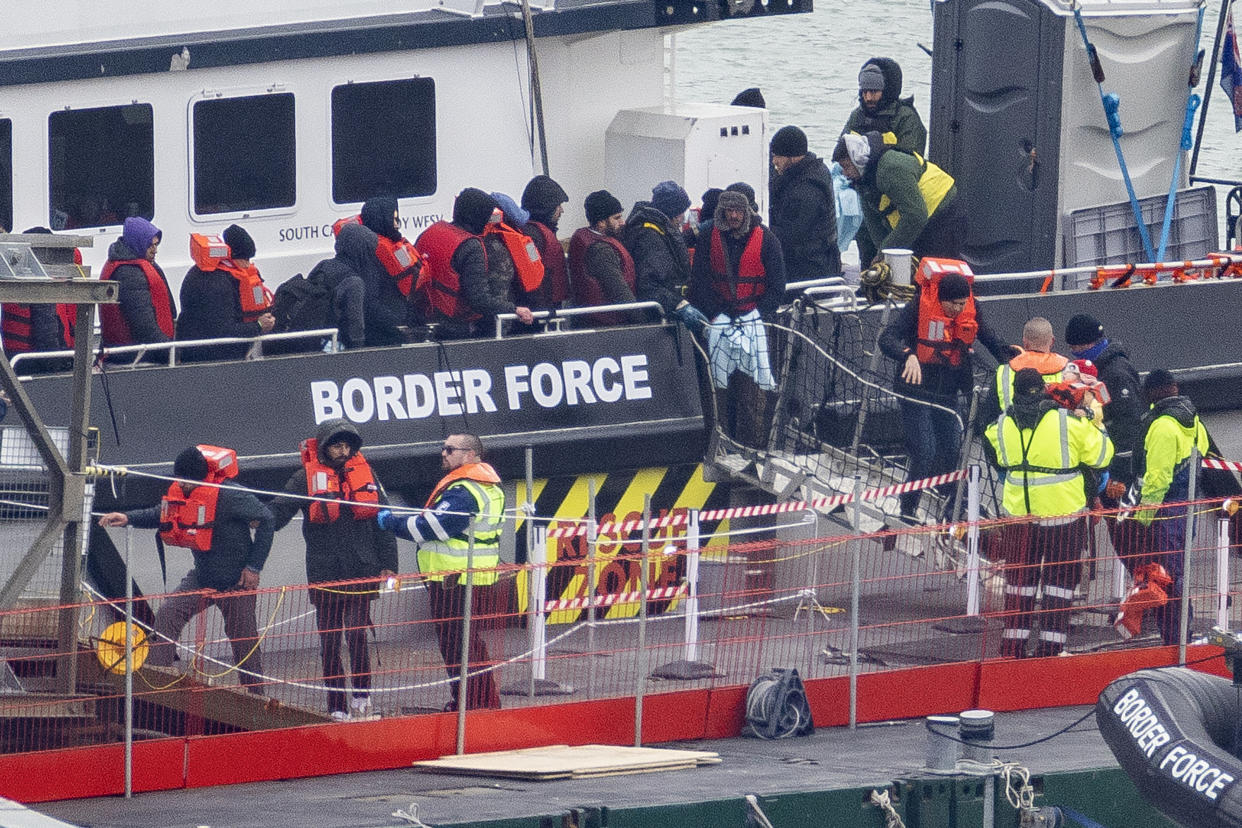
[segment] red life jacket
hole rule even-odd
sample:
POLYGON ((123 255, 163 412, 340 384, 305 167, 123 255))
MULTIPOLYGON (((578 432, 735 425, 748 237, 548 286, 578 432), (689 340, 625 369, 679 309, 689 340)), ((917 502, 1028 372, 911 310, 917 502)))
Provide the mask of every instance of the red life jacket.
POLYGON ((761 257, 763 238, 763 227, 756 226, 751 233, 739 261, 736 285, 729 279, 725 252, 719 227, 713 227, 710 245, 710 262, 713 275, 712 288, 731 314, 744 314, 756 308, 758 301, 766 291, 766 274, 761 257))
MULTIPOLYGON (((586 268, 586 252, 592 244, 602 243, 611 247, 620 258, 623 278, 632 293, 636 288, 636 271, 632 257, 620 241, 610 236, 596 232, 589 227, 583 227, 576 231, 570 240, 568 264, 572 280, 574 306, 579 307, 589 307, 607 304, 608 300, 600 284, 586 268)), ((625 317, 619 313, 612 312, 593 314, 585 317, 589 324, 600 326, 613 326, 625 324, 625 317)))
MULTIPOLYGON (((309 496, 351 501, 355 504, 376 504, 376 506, 352 505, 348 507, 355 520, 370 520, 378 513, 379 489, 370 466, 361 453, 354 453, 340 471, 320 461, 317 440, 312 438, 302 442, 301 457, 305 470, 309 496)), ((309 520, 314 523, 326 523, 336 521, 340 516, 340 503, 311 500, 309 508, 309 520)))
POLYGON ((571 284, 563 248, 555 233, 548 226, 536 221, 530 221, 527 226, 534 228, 543 239, 542 253, 544 276, 544 285, 547 298, 553 307, 560 307, 571 295, 571 284))
POLYGON ((537 289, 544 282, 545 267, 534 241, 527 235, 514 229, 503 222, 486 224, 483 236, 491 234, 498 235, 503 242, 513 262, 516 275, 524 291, 528 293, 537 289))
MULTIPOLYGON (((481 315, 465 304, 460 294, 460 275, 452 268, 451 261, 453 255, 460 245, 474 238, 482 245, 480 237, 450 222, 439 221, 426 228, 414 244, 424 259, 424 266, 415 285, 416 301, 422 311, 433 310, 450 319, 469 321, 480 319, 481 315)), ((483 254, 486 267, 486 250, 484 246, 483 254)))
MULTIPOLYGON (((199 552, 210 551, 219 489, 213 485, 198 485, 187 496, 180 482, 173 482, 161 502, 159 536, 165 544, 186 547, 199 552)), ((196 446, 207 461, 208 473, 204 483, 220 483, 237 475, 236 452, 230 449, 206 445, 196 446)))
MULTIPOLYGON (((23 303, 3 303, 0 307, 0 338, 6 355, 34 351, 31 305, 23 303)), ((72 304, 57 304, 55 308, 60 325, 61 342, 59 346, 50 350, 56 350, 72 348, 74 341, 73 331, 76 318, 76 306, 72 304)))
MULTIPOLYGON (((975 298, 972 293, 963 309, 953 318, 947 317, 941 309, 938 293, 939 284, 944 273, 937 271, 927 277, 921 268, 915 278, 921 290, 917 327, 917 342, 916 355, 919 363, 958 366, 962 364, 964 354, 970 349, 978 332, 975 298)), ((973 283, 973 276, 965 272, 966 281, 973 283)))
MULTIPOLYGON (((101 281, 111 280, 116 269, 124 265, 138 266, 145 275, 158 327, 170 340, 174 337, 173 298, 164 276, 156 266, 145 258, 126 260, 108 260, 101 275, 101 281)), ((104 343, 112 345, 123 345, 134 344, 128 324, 124 318, 119 304, 104 304, 99 307, 104 343)))
MULTIPOLYGON (((388 274, 396 279, 397 285, 403 296, 408 297, 415 279, 423 268, 423 259, 415 245, 403 237, 395 241, 377 233, 378 240, 375 255, 388 274)), ((361 215, 356 215, 337 220, 333 225, 333 234, 338 236, 342 227, 348 224, 362 224, 361 215)))

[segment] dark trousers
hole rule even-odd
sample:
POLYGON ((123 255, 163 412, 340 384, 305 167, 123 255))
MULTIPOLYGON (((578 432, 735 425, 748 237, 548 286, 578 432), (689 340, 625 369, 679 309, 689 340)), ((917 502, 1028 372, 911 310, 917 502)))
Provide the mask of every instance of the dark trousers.
POLYGON ((195 569, 191 569, 177 587, 177 593, 164 599, 156 613, 154 625, 155 641, 152 645, 148 662, 154 666, 170 666, 173 662, 176 641, 192 617, 214 605, 220 610, 224 620, 224 627, 231 644, 240 683, 254 688, 262 683, 262 663, 256 623, 256 595, 252 592, 218 592, 208 595, 190 594, 202 589, 195 569))
POLYGON ((1004 627, 1002 633, 1001 656, 1024 657, 1037 617, 1039 632, 1034 654, 1038 657, 1058 655, 1066 646, 1070 624, 1070 616, 1080 557, 1086 541, 1087 521, 1083 516, 1063 525, 1045 526, 1032 523, 1016 524, 1005 527, 1006 563, 1004 573, 1006 578, 1004 627), (1042 611, 1036 616, 1036 597, 1042 579, 1043 587, 1042 611))
MULTIPOLYGON (((1184 596, 1185 582, 1182 566, 1184 552, 1186 507, 1160 507, 1153 523, 1146 527, 1132 518, 1122 521, 1111 521, 1110 532, 1115 549, 1131 575, 1140 567, 1149 563, 1159 563, 1173 580, 1172 586, 1168 588, 1169 602, 1152 610, 1163 645, 1180 644, 1180 602, 1184 596)), ((1193 604, 1188 609, 1188 623, 1193 620, 1193 604)))
MULTIPOLYGON (((955 469, 959 460, 962 436, 957 418, 951 412, 902 399, 900 403, 906 449, 909 459, 908 480, 913 481, 945 473, 955 469)), ((901 493, 900 500, 902 514, 910 516, 916 513, 921 491, 901 493)))
POLYGON ((768 405, 768 394, 756 384, 750 376, 741 371, 735 371, 729 378, 728 388, 723 391, 724 409, 723 419, 726 433, 743 446, 759 449, 767 448, 770 426, 770 419, 767 413, 768 405))
POLYGON ((940 258, 961 259, 963 246, 966 240, 968 229, 968 221, 963 200, 956 196, 946 203, 942 202, 930 218, 917 239, 911 246, 914 256, 920 258, 927 256, 940 258))
POLYGON ((311 600, 315 608, 324 681, 328 688, 328 705, 330 711, 347 711, 346 681, 341 656, 342 638, 349 651, 351 679, 355 695, 360 698, 368 697, 371 684, 371 670, 367 637, 367 630, 370 624, 369 609, 369 595, 365 593, 339 592, 314 589, 311 593, 311 600))
MULTIPOLYGON (((447 581, 427 581, 431 614, 435 620, 438 643, 450 682, 451 709, 457 707, 461 668, 462 633, 465 593, 465 585, 451 584, 447 581)), ((469 640, 468 671, 473 672, 489 665, 489 654, 480 632, 481 625, 478 616, 484 613, 480 609, 490 606, 495 586, 474 586, 472 598, 472 620, 469 640)), ((466 709, 500 708, 499 694, 493 672, 489 671, 470 676, 467 680, 466 709)))

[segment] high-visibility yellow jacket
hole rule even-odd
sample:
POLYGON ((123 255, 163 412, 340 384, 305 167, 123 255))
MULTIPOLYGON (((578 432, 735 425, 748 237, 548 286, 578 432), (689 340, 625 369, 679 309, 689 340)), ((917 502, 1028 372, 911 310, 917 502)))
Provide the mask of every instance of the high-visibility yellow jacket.
POLYGON ((1114 449, 1107 435, 1086 420, 1075 417, 1064 409, 1055 408, 1045 411, 1034 428, 1020 428, 1011 407, 986 429, 986 436, 994 449, 998 468, 1006 472, 1003 490, 1002 506, 1007 514, 1018 516, 1026 515, 1049 518, 1071 515, 1084 509, 1086 502, 1082 468, 1105 469, 1113 457, 1114 449))

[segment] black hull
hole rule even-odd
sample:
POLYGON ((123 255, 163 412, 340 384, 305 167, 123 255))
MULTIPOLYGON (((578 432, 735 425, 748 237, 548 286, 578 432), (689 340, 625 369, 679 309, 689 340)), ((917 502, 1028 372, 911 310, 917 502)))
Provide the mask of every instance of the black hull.
POLYGON ((1138 671, 1115 681, 1102 692, 1095 711, 1101 735, 1144 798, 1172 820, 1197 828, 1236 828, 1242 824, 1242 761, 1221 745, 1234 745, 1242 711, 1240 691, 1227 680, 1181 667, 1138 671))

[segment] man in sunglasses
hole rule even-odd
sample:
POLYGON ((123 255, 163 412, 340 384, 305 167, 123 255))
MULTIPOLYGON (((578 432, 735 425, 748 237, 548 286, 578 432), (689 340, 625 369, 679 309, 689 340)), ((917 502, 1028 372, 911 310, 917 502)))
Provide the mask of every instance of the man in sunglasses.
MULTIPOLYGON (((382 509, 376 518, 380 526, 416 543, 419 568, 426 580, 431 611, 435 621, 438 641, 448 675, 456 681, 460 676, 466 570, 473 570, 473 615, 491 605, 499 562, 499 548, 505 500, 498 474, 484 461, 481 439, 471 434, 452 434, 445 441, 441 450, 441 465, 446 474, 436 486, 422 511, 412 515, 397 515, 382 509), (473 548, 470 532, 473 524, 473 548)), ((478 672, 489 665, 489 656, 477 624, 472 624, 469 639, 469 663, 465 705, 468 709, 501 707, 497 687, 492 671, 478 672)), ((450 683, 451 700, 445 710, 458 707, 459 681, 450 683)))

